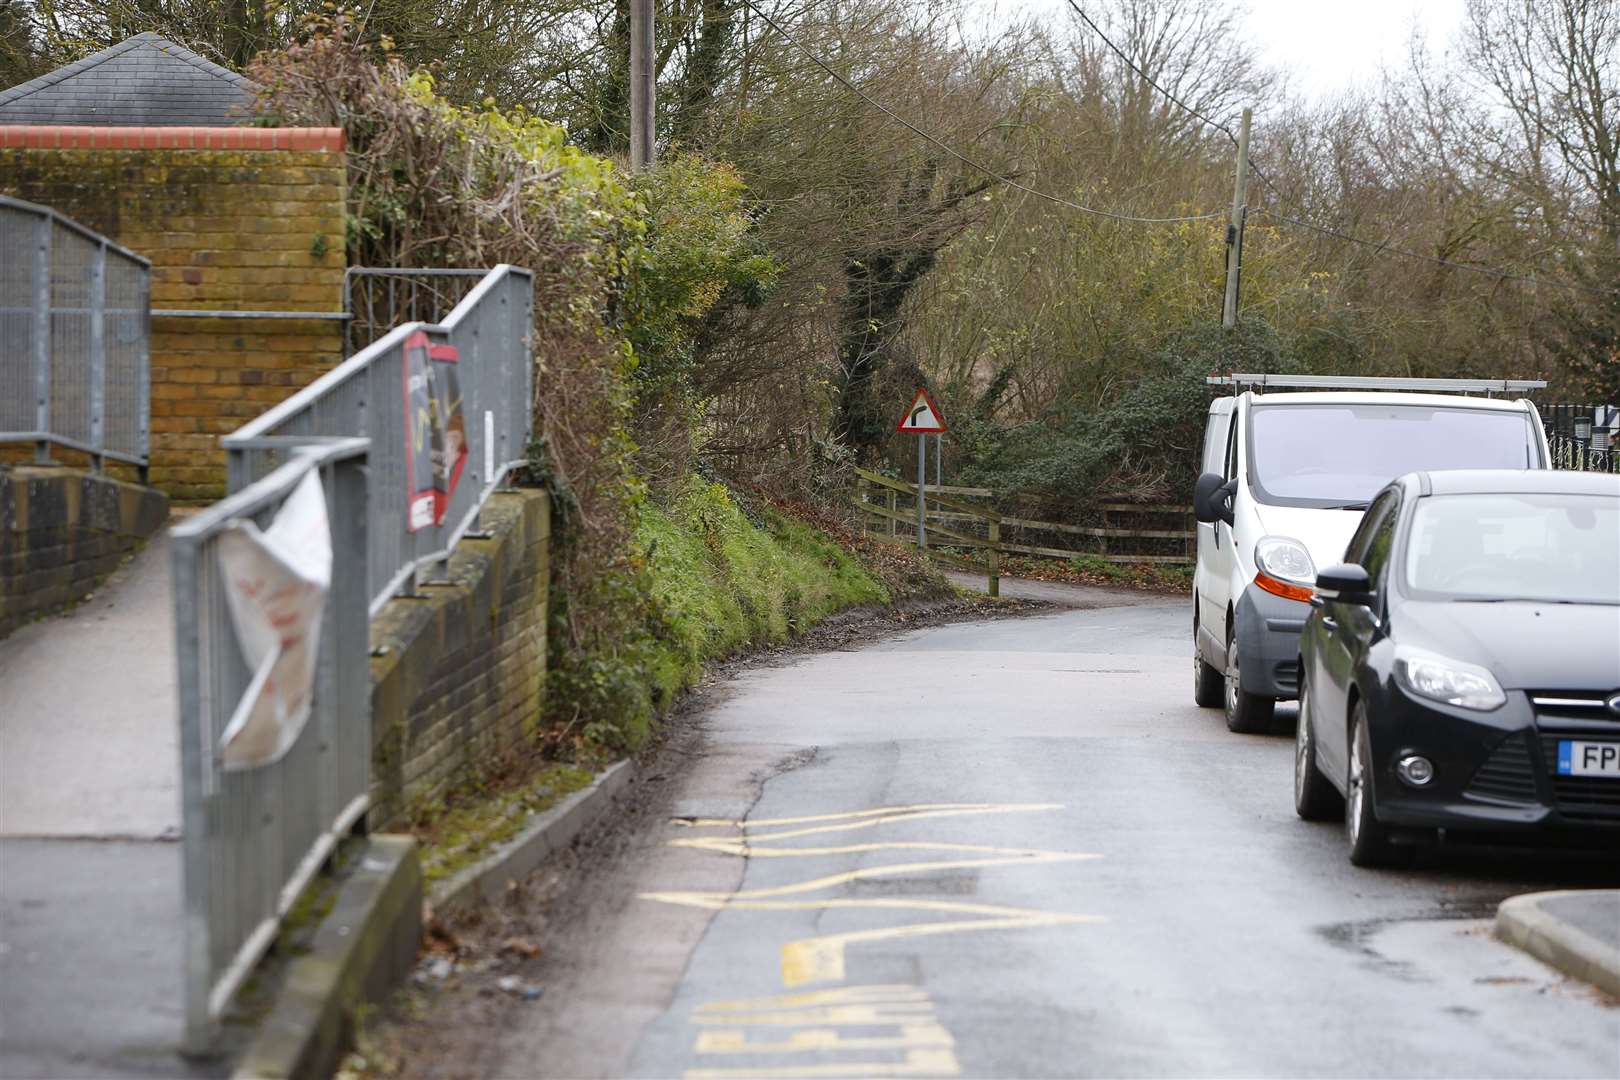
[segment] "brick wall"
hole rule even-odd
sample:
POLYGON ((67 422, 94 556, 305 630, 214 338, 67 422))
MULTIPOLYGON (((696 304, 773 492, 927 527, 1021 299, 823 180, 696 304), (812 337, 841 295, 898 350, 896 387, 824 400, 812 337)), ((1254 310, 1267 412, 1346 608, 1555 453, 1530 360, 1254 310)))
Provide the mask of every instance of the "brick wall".
POLYGON ((375 831, 397 826, 414 802, 432 799, 530 737, 540 724, 545 673, 549 526, 549 496, 540 490, 493 495, 481 518, 490 540, 463 539, 450 562, 451 585, 422 587, 423 597, 391 600, 372 622, 372 721, 374 746, 371 827, 375 831))
MULTIPOLYGON (((152 308, 340 311, 345 255, 345 172, 340 138, 288 138, 296 132, 267 129, 218 129, 199 145, 232 146, 226 150, 189 148, 174 134, 194 129, 120 129, 117 141, 82 138, 87 129, 0 129, 0 192, 54 208, 152 260, 152 308), (49 144, 49 132, 79 134, 69 149, 49 144)), ((217 440, 333 366, 341 358, 341 322, 155 317, 152 322, 152 484, 179 501, 212 500, 224 494, 224 466, 217 440)))
POLYGON ((58 611, 80 600, 140 544, 161 528, 168 515, 168 500, 160 493, 105 477, 55 468, 0 468, 0 638, 31 619, 58 611))

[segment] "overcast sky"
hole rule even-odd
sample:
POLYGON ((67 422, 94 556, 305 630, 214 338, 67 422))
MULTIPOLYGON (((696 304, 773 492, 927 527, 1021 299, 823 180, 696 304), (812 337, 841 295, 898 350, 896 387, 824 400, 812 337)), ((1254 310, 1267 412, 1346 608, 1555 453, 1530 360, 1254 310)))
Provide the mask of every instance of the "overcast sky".
MULTIPOLYGON (((1431 49, 1440 54, 1465 17, 1466 0, 1236 0, 1249 11, 1243 23, 1268 63, 1293 70, 1295 88, 1313 97, 1326 97, 1350 85, 1369 84, 1376 80, 1381 60, 1398 64, 1404 55, 1408 33, 1415 22, 1426 33, 1431 49)), ((1027 0, 1026 9, 1053 20, 1075 20, 1064 0, 1027 0)), ((1082 0, 1082 8, 1103 8, 1109 0, 1082 0)), ((1007 0, 995 5, 1007 11, 1007 0)))

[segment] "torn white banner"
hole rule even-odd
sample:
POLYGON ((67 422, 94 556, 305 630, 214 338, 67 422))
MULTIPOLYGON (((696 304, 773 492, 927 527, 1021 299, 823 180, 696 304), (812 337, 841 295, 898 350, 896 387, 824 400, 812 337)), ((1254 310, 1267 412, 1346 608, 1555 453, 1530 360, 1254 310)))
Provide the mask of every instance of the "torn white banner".
POLYGON ((233 521, 219 538, 219 563, 232 620, 243 655, 254 675, 221 738, 221 758, 225 770, 249 769, 274 763, 295 743, 311 711, 322 612, 331 581, 332 549, 325 497, 317 470, 311 470, 288 497, 269 528, 261 531, 253 521, 233 521))

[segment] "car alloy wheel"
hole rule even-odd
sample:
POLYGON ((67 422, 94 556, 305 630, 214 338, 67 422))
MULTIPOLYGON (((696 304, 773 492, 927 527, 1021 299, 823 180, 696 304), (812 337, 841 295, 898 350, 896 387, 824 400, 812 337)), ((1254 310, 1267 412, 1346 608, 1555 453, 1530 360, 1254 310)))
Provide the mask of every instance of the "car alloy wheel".
POLYGON ((1377 821, 1374 806, 1372 759, 1365 705, 1358 701, 1353 714, 1346 785, 1345 818, 1350 860, 1354 865, 1368 867, 1408 863, 1415 854, 1415 848, 1398 846, 1391 843, 1387 829, 1377 821))
POLYGON ((1307 687, 1302 676, 1299 694, 1299 714, 1296 724, 1294 790, 1294 804, 1297 815, 1306 820, 1327 820, 1342 810, 1339 795, 1319 768, 1316 752, 1316 740, 1311 714, 1307 687))

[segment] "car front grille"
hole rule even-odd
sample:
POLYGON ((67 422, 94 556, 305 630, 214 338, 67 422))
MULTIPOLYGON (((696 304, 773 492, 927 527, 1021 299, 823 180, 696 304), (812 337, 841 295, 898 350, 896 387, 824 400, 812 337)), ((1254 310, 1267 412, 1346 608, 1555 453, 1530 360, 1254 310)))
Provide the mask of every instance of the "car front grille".
POLYGON ((1503 740, 1478 769, 1464 791, 1465 796, 1499 803, 1532 804, 1538 802, 1534 768, 1527 741, 1519 735, 1511 735, 1503 740))
POLYGON ((1620 714, 1608 708, 1607 701, 1614 696, 1614 692, 1599 693, 1588 691, 1537 690, 1529 692, 1538 720, 1556 723, 1561 720, 1593 721, 1612 724, 1620 731, 1620 714))
POLYGON ((1558 744, 1561 739, 1591 737, 1589 733, 1542 733, 1541 744, 1543 758, 1550 776, 1555 802, 1560 813, 1569 818, 1592 820, 1620 820, 1620 779, 1605 777, 1591 777, 1561 776, 1555 772, 1558 755, 1558 744))

